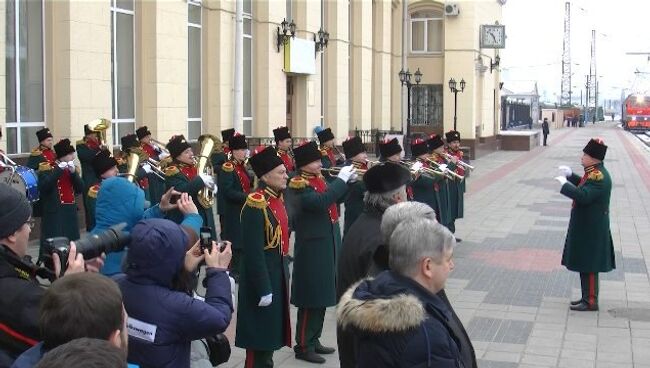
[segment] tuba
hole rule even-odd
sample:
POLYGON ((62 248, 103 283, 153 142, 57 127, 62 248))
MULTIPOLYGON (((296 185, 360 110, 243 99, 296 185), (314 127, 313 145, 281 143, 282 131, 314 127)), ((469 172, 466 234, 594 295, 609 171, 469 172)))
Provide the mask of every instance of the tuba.
POLYGON ((90 130, 96 133, 98 133, 99 137, 100 145, 105 147, 107 139, 106 135, 106 131, 110 128, 111 121, 108 119, 100 118, 92 121, 87 124, 90 130))
POLYGON ((135 182, 137 169, 139 168, 140 161, 140 157, 137 153, 133 152, 132 152, 128 154, 127 159, 127 172, 123 175, 126 176, 127 180, 133 183, 135 182))
MULTIPOLYGON (((216 143, 212 136, 206 135, 199 137, 199 141, 200 147, 198 156, 196 158, 196 162, 195 166, 198 174, 202 174, 213 175, 213 168, 210 159, 211 153, 212 153, 216 143)), ((214 204, 214 193, 212 189, 203 187, 198 193, 198 201, 203 208, 211 208, 214 204)))

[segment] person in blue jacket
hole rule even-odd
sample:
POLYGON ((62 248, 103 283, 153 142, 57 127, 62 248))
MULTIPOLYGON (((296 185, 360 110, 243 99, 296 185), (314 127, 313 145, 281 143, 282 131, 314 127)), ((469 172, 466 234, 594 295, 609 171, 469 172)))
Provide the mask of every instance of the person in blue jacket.
POLYGON ((131 244, 126 259, 126 273, 114 277, 122 291, 124 305, 129 317, 128 329, 129 338, 128 361, 143 367, 170 368, 190 368, 191 341, 222 334, 230 324, 233 311, 230 280, 226 270, 232 256, 231 246, 228 241, 222 250, 213 241, 211 250, 204 249, 202 254, 198 241, 187 251, 190 240, 184 228, 170 220, 160 219, 149 219, 138 222, 131 231, 131 244), (178 290, 173 286, 182 274, 194 272, 203 260, 206 264, 206 292, 204 301, 194 298, 185 290, 178 290))
MULTIPOLYGON (((191 228, 194 232, 193 237, 198 235, 203 222, 196 207, 188 195, 175 192, 172 188, 164 194, 159 204, 145 210, 145 194, 141 188, 122 177, 113 177, 103 181, 97 196, 95 215, 96 224, 90 233, 94 235, 104 232, 112 226, 125 223, 124 231, 129 232, 136 223, 142 219, 153 218, 163 218, 166 211, 178 208, 184 215, 184 219, 181 225, 191 228), (181 195, 176 204, 170 204, 170 198, 175 195, 181 195)), ((104 265, 100 272, 106 275, 113 275, 122 272, 121 264, 126 250, 107 254, 104 265)))

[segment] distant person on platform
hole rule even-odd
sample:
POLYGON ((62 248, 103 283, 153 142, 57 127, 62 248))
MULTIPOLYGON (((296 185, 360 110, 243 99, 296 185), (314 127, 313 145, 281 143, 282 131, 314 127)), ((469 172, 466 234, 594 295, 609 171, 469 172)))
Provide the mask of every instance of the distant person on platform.
POLYGON ((599 282, 598 277, 598 272, 608 272, 615 268, 615 257, 612 236, 610 230, 609 208, 612 185, 611 178, 603 163, 607 149, 601 138, 595 138, 590 140, 583 150, 584 154, 581 159, 581 163, 584 168, 584 173, 582 177, 572 172, 571 168, 567 166, 558 166, 562 174, 555 178, 562 184, 561 193, 573 200, 569 224, 561 263, 571 271, 580 272, 582 298, 571 302, 570 310, 579 311, 598 311, 599 282))
POLYGON ((529 116, 527 119, 527 123, 528 123, 529 130, 532 130, 533 121, 532 117, 529 116))
POLYGON ((543 141, 543 145, 546 146, 547 146, 547 136, 548 136, 550 132, 549 128, 548 119, 544 117, 542 125, 543 141))

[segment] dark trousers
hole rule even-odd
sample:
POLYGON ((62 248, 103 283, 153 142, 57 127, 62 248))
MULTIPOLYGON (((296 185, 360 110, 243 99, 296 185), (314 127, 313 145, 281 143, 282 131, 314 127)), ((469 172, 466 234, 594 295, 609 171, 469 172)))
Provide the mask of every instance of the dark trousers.
POLYGON ((240 266, 242 254, 242 250, 240 249, 232 249, 232 256, 230 265, 229 269, 231 274, 236 276, 238 277, 240 273, 240 266))
POLYGON ((546 146, 547 146, 547 136, 549 135, 545 134, 543 136, 543 145, 546 146))
POLYGON ((580 273, 582 300, 587 303, 591 306, 598 304, 599 282, 598 273, 580 273))
POLYGON ((325 308, 298 308, 296 330, 296 345, 293 350, 298 353, 303 352, 315 351, 315 347, 319 344, 319 339, 321 336, 325 314, 325 308))
POLYGON ((270 368, 274 366, 273 357, 274 351, 266 351, 250 350, 246 350, 245 368, 270 368))
POLYGON ((456 220, 452 221, 448 224, 446 226, 451 233, 454 234, 455 232, 455 221, 456 220))

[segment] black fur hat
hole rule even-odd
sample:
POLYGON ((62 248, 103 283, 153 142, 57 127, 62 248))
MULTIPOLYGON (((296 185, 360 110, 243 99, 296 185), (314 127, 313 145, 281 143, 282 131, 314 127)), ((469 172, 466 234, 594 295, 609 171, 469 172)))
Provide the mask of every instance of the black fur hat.
POLYGON ((390 140, 386 140, 383 142, 379 143, 379 148, 380 154, 382 159, 385 159, 389 157, 402 152, 402 147, 401 147, 397 138, 394 138, 390 140))
POLYGON ((49 138, 53 137, 49 129, 50 128, 44 127, 36 132, 36 135, 39 142, 41 142, 48 138, 49 138))
POLYGON ((139 141, 140 140, 149 135, 152 135, 151 131, 149 130, 147 126, 142 126, 136 130, 136 134, 139 141))
POLYGON ((231 128, 220 131, 222 135, 222 140, 224 143, 229 141, 235 133, 235 129, 231 128))
POLYGON ((330 128, 326 128, 318 132, 317 135, 319 141, 321 145, 331 140, 335 139, 335 138, 330 128))
POLYGON ((360 137, 356 136, 346 139, 342 144, 345 156, 348 158, 352 158, 358 154, 366 151, 365 147, 360 137))
POLYGON ((461 140, 459 131, 451 130, 449 132, 445 133, 445 135, 447 143, 450 143, 454 141, 459 141, 461 140))
POLYGON ((260 178, 265 174, 276 168, 278 166, 284 164, 281 158, 277 154, 276 150, 272 147, 269 146, 261 150, 256 150, 252 155, 249 160, 253 170, 258 178, 260 178))
POLYGON ((121 138, 121 151, 126 152, 130 149, 135 147, 139 147, 140 144, 136 135, 134 134, 127 134, 121 138))
POLYGON ((229 148, 232 150, 242 149, 246 149, 248 148, 248 144, 246 140, 246 136, 242 134, 236 133, 229 139, 229 148))
POLYGON ((384 162, 373 166, 364 174, 363 181, 369 193, 385 193, 397 189, 402 186, 408 184, 411 180, 411 174, 407 169, 398 164, 390 162, 384 162))
POLYGON ((56 154, 57 159, 58 159, 67 155, 71 153, 75 152, 75 149, 71 144, 69 139, 66 138, 61 140, 53 146, 56 154))
POLYGON ((429 150, 434 150, 442 146, 444 146, 444 141, 443 143, 442 137, 436 134, 432 134, 427 141, 427 144, 429 148, 429 150))
POLYGON ((300 168, 315 161, 319 161, 321 158, 321 153, 315 141, 310 141, 294 149, 294 154, 296 165, 296 167, 300 168))
POLYGON ((114 157, 112 157, 110 151, 105 149, 98 152, 93 158, 91 164, 96 175, 99 177, 105 172, 118 164, 114 157))
POLYGON ((592 157, 599 160, 604 160, 608 146, 606 146, 601 138, 592 138, 583 149, 583 152, 592 157))
POLYGON ((276 142, 278 142, 284 140, 288 138, 292 138, 288 128, 283 126, 277 128, 273 130, 274 137, 276 142))
POLYGON ((170 156, 174 159, 184 152, 186 149, 191 147, 189 143, 188 143, 183 135, 177 135, 171 137, 166 146, 170 153, 170 156))
POLYGON ((424 154, 426 154, 429 152, 429 148, 426 141, 419 139, 419 138, 414 140, 411 144, 411 150, 412 158, 415 158, 424 154))

